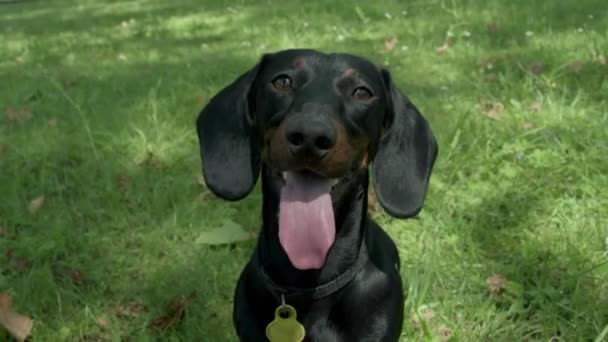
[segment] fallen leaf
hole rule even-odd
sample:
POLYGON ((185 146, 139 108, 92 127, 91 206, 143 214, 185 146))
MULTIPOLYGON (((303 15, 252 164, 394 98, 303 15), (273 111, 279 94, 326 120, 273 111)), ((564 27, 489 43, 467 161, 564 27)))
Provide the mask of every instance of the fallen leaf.
POLYGON ((63 78, 62 76, 60 80, 62 84, 66 88, 74 86, 77 83, 75 79, 65 76, 63 78))
POLYGON ((117 183, 119 188, 124 189, 126 189, 130 183, 131 181, 130 177, 126 175, 119 175, 117 179, 117 183))
POLYGON ((106 342, 112 340, 105 334, 86 334, 81 337, 78 341, 81 342, 106 342))
POLYGON ((202 105, 207 102, 208 98, 208 97, 204 95, 199 95, 201 96, 196 97, 196 102, 198 105, 202 105))
POLYGON ((540 62, 533 64, 530 68, 531 72, 536 75, 538 75, 544 72, 545 71, 545 67, 544 63, 540 62))
POLYGON ((68 278, 76 285, 83 285, 87 283, 88 281, 87 277, 85 275, 82 271, 75 269, 71 269, 64 271, 64 275, 68 278))
POLYGON ((534 127, 530 122, 524 122, 523 124, 522 122, 521 129, 526 130, 528 130, 534 127))
POLYGON ((40 210, 44 203, 45 199, 44 195, 41 195, 31 200, 28 206, 28 209, 31 214, 35 214, 40 210))
POLYGON ((578 74, 583 70, 584 66, 584 64, 583 63, 579 61, 576 61, 571 63, 567 66, 569 71, 573 73, 578 74))
POLYGON ((487 285, 490 292, 493 296, 500 296, 504 293, 505 287, 507 280, 505 276, 498 274, 494 274, 489 277, 486 280, 487 285))
POLYGON ((120 198, 120 202, 124 204, 129 208, 131 209, 135 209, 137 206, 137 204, 135 202, 125 195, 120 198))
POLYGON ((12 305, 12 299, 8 294, 1 292, 0 293, 0 309, 10 309, 10 308, 12 305))
POLYGON ((14 255, 14 251, 14 249, 12 254, 13 254, 10 258, 9 261, 12 268, 18 272, 22 273, 27 271, 28 270, 32 267, 32 262, 27 259, 26 258, 14 255))
POLYGON ((140 166, 151 167, 158 169, 162 169, 163 165, 161 161, 157 159, 153 152, 149 151, 148 151, 145 159, 139 164, 140 166))
POLYGON ((109 322, 105 318, 101 317, 97 317, 96 320, 102 327, 109 330, 110 328, 109 322))
POLYGON ((222 221, 221 227, 217 227, 208 231, 201 232, 194 242, 198 244, 208 244, 212 245, 223 244, 227 244, 239 241, 249 240, 253 237, 246 231, 245 231, 241 225, 227 218, 222 221))
POLYGON ((433 310, 427 305, 422 305, 422 306, 418 308, 417 312, 412 316, 412 320, 416 326, 422 325, 421 324, 421 320, 424 320, 425 322, 429 322, 433 320, 435 316, 435 314, 433 310))
POLYGON ((397 37, 391 37, 393 38, 386 39, 384 42, 384 50, 388 52, 388 51, 392 51, 396 46, 398 42, 398 41, 397 37))
POLYGON ((9 122, 17 122, 15 121, 21 122, 26 121, 32 118, 32 114, 31 109, 27 107, 23 107, 19 109, 13 109, 12 107, 8 107, 6 110, 6 115, 9 122))
POLYGON ((146 309, 144 305, 137 303, 132 303, 124 306, 120 306, 117 310, 116 315, 121 318, 134 318, 138 317, 141 312, 146 311, 146 309))
POLYGON ((439 336, 441 341, 446 341, 450 340, 451 335, 452 337, 453 332, 450 328, 444 325, 441 325, 436 329, 437 333, 439 336))
POLYGON ((502 119, 501 115, 500 114, 504 109, 504 105, 500 102, 489 102, 491 103, 486 103, 482 105, 482 111, 484 115, 496 121, 501 121, 502 119))
POLYGON ((11 310, 12 303, 12 299, 9 295, 0 292, 0 326, 3 326, 16 341, 25 341, 30 335, 33 325, 33 320, 28 317, 15 312, 11 310))
POLYGON ((186 307, 196 296, 196 291, 192 291, 189 295, 184 298, 183 296, 179 296, 172 299, 170 303, 166 306, 165 314, 153 320, 150 324, 150 328, 157 331, 163 331, 173 327, 178 323, 185 317, 186 307))
POLYGON ((13 122, 17 120, 19 116, 18 112, 13 109, 12 107, 8 107, 6 110, 6 115, 9 122, 13 122))
POLYGON ((483 79, 484 81, 489 83, 493 83, 497 82, 498 79, 496 74, 492 73, 491 73, 484 75, 483 79))
POLYGON ((539 112, 541 110, 542 106, 542 104, 538 102, 533 102, 533 103, 529 105, 528 110, 531 112, 539 112))
POLYGON ((16 252, 17 251, 13 248, 9 248, 5 253, 6 256, 9 260, 15 256, 16 252))
POLYGON ((424 309, 423 310, 422 314, 423 318, 427 321, 430 321, 434 319, 435 315, 434 311, 430 308, 428 307, 424 309))
POLYGON ((16 250, 13 248, 8 248, 5 254, 11 268, 12 268, 18 272, 24 272, 30 269, 32 265, 30 261, 27 259, 23 257, 21 257, 16 254, 16 250))
POLYGON ((435 51, 440 54, 443 54, 448 52, 450 48, 450 46, 446 43, 445 43, 441 46, 436 48, 435 51))
POLYGON ((57 119, 49 119, 47 123, 48 127, 54 128, 55 126, 56 128, 57 123, 57 119))

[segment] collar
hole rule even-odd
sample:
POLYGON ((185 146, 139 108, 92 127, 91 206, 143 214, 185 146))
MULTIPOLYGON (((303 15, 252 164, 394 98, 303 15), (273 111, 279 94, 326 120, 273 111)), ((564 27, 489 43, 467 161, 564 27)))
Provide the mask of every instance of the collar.
POLYGON ((285 298, 293 300, 304 299, 316 301, 335 293, 348 284, 362 269, 368 260, 368 255, 365 240, 363 240, 355 263, 349 267, 346 271, 342 273, 332 280, 328 282, 312 288, 302 288, 281 286, 275 283, 267 273, 261 261, 261 257, 258 251, 258 269, 263 281, 264 285, 279 303, 284 302, 285 298))

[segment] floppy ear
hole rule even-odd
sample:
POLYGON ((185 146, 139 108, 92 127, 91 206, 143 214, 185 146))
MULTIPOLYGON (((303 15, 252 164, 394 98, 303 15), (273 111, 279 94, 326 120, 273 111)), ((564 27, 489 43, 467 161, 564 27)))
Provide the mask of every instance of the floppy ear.
POLYGON ((430 175, 438 150, 437 144, 429 126, 418 110, 400 90, 393 84, 389 72, 382 69, 382 74, 389 96, 384 129, 373 164, 374 185, 378 200, 382 206, 391 216, 405 218, 417 215, 422 208, 430 175))
POLYGON ((241 199, 249 194, 255 185, 259 174, 261 161, 257 138, 254 132, 253 119, 250 111, 249 94, 259 69, 259 64, 238 78, 212 98, 199 115, 196 123, 203 169, 203 174, 208 188, 215 194, 224 199, 234 201, 241 199))

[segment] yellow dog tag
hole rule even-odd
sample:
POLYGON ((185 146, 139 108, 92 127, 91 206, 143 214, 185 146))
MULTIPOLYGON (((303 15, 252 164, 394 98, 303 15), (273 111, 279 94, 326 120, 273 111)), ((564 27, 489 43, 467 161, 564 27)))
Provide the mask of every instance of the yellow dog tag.
POLYGON ((275 311, 275 318, 266 328, 266 337, 272 342, 302 342, 305 336, 305 328, 296 320, 297 316, 295 308, 289 305, 282 304, 275 311))

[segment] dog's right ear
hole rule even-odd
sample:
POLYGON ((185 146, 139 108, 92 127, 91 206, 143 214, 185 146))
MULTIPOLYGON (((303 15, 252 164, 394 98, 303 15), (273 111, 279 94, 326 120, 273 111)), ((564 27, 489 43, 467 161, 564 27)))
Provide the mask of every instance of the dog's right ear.
POLYGON ((224 199, 234 201, 244 198, 251 192, 257 180, 260 170, 261 158, 255 131, 252 110, 250 106, 250 91, 260 68, 260 63, 242 75, 212 98, 199 115, 196 123, 203 169, 204 178, 209 189, 216 195, 224 199))

